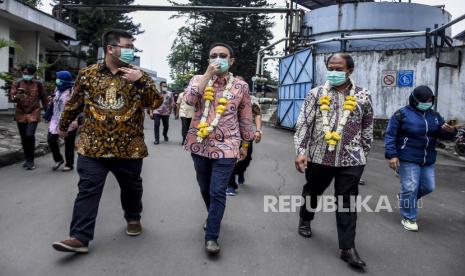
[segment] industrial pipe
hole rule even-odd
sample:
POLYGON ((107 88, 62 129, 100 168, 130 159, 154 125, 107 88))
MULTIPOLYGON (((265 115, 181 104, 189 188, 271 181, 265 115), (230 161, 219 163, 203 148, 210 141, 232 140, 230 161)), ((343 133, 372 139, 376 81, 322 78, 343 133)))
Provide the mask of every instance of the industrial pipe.
POLYGON ((261 56, 264 51, 271 48, 280 43, 284 41, 286 41, 290 39, 287 37, 283 38, 282 38, 269 45, 264 48, 259 50, 257 54, 257 60, 256 75, 257 77, 260 73, 260 66, 261 56))
POLYGON ((460 16, 444 25, 431 31, 429 34, 432 34, 437 33, 457 23, 465 19, 465 14, 464 14, 460 16))
POLYGON ((107 11, 120 11, 124 12, 143 11, 163 11, 186 12, 221 12, 244 13, 288 13, 290 9, 283 7, 241 7, 219 6, 193 6, 175 5, 171 6, 153 5, 93 5, 71 4, 63 4, 62 7, 66 9, 89 10, 99 8, 103 9, 107 11))
POLYGON ((263 56, 261 59, 261 63, 260 76, 263 76, 264 72, 264 61, 270 59, 279 59, 283 57, 284 56, 263 56))

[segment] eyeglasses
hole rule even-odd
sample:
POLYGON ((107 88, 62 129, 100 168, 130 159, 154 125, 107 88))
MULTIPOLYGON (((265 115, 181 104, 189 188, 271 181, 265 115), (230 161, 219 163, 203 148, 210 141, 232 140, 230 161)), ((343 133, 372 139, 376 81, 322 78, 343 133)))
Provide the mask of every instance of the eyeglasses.
POLYGON ((114 47, 126 48, 130 49, 134 49, 136 48, 132 45, 110 45, 114 47))
POLYGON ((215 59, 219 57, 222 58, 227 58, 228 56, 227 54, 221 53, 219 54, 213 54, 208 57, 211 59, 215 59))

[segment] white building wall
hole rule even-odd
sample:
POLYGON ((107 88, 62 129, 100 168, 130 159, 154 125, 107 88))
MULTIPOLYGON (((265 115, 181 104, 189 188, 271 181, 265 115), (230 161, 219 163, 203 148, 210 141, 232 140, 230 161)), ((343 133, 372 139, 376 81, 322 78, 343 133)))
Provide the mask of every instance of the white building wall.
POLYGON ((16 51, 15 60, 15 64, 21 64, 28 63, 37 64, 37 35, 35 31, 26 31, 12 30, 11 35, 11 39, 17 42, 22 47, 22 51, 16 51))
MULTIPOLYGON (((428 85, 434 92, 434 88, 436 57, 426 59, 424 50, 398 50, 400 51, 358 52, 350 53, 354 59, 355 63, 355 69, 352 77, 358 85, 366 88, 371 92, 375 114, 375 118, 384 119, 389 118, 398 109, 407 104, 409 95, 415 86, 422 85, 428 85), (383 70, 414 70, 414 87, 386 87, 382 85, 382 74, 383 70)), ((440 71, 438 101, 438 110, 446 120, 454 119, 465 122, 465 70, 461 70, 450 68, 441 68, 440 71)), ((326 71, 325 61, 329 54, 320 54, 315 56, 315 75, 314 80, 316 85, 324 84, 326 71)), ((464 52, 465 47, 446 50, 442 53, 441 62, 453 64, 458 64, 459 60, 459 51, 464 52)), ((462 55, 461 63, 465 66, 465 55, 462 55)))
MULTIPOLYGON (((8 70, 8 66, 9 48, 7 47, 3 47, 5 48, 0 49, 0 72, 7 72, 8 70)), ((10 32, 8 24, 0 19, 0 38, 5 39, 10 39, 10 32)), ((5 96, 5 91, 2 89, 0 89, 0 110, 9 108, 8 99, 6 95, 5 96)), ((0 86, 4 86, 4 81, 0 80, 0 86)))

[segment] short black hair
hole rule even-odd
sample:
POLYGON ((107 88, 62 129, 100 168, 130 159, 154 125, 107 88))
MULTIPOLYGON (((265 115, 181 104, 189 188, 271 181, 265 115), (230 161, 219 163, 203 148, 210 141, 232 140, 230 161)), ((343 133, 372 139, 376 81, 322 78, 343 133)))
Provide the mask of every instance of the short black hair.
POLYGON ((167 84, 167 82, 166 81, 162 81, 158 84, 161 86, 163 84, 167 84))
POLYGON ((329 63, 329 62, 334 56, 338 55, 342 57, 345 60, 347 68, 350 70, 353 70, 354 68, 354 61, 352 57, 349 54, 345 53, 333 53, 327 58, 326 63, 326 67, 328 67, 329 63))
POLYGON ((30 74, 35 74, 37 70, 37 67, 33 64, 27 63, 29 64, 25 64, 21 66, 21 71, 24 72, 25 70, 30 74))
POLYGON ((227 48, 230 54, 230 57, 233 58, 234 56, 234 52, 232 47, 228 44, 220 42, 215 42, 217 43, 213 43, 210 47, 208 52, 210 53, 210 51, 214 48, 219 46, 227 48))
POLYGON ((126 38, 133 39, 133 35, 128 32, 123 30, 117 29, 110 29, 103 34, 102 39, 102 44, 105 52, 108 45, 117 45, 119 42, 120 38, 126 38))

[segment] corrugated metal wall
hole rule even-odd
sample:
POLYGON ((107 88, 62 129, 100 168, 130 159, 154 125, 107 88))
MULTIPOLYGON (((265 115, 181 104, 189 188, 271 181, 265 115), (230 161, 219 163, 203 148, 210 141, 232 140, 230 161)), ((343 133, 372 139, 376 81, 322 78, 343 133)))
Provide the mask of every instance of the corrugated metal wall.
POLYGON ((282 127, 291 129, 294 128, 296 123, 303 100, 310 89, 311 89, 313 81, 313 57, 310 49, 307 49, 281 59, 279 67, 279 94, 278 117, 278 122, 282 127))

